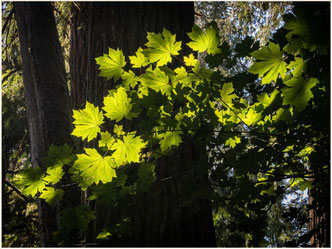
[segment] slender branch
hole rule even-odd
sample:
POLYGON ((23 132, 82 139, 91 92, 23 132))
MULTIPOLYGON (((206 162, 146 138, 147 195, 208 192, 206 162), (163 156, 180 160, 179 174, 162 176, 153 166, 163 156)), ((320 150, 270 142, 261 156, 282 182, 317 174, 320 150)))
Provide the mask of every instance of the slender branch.
POLYGON ((22 198, 27 202, 31 202, 34 201, 30 199, 21 193, 21 191, 16 188, 16 187, 6 180, 5 179, 5 184, 11 188, 22 198))
POLYGON ((8 26, 9 21, 11 21, 12 16, 14 13, 14 9, 12 9, 6 18, 6 20, 2 28, 3 28, 2 31, 2 36, 6 30, 7 24, 8 26))
POLYGON ((7 75, 2 78, 2 84, 13 74, 21 70, 21 67, 18 67, 14 69, 7 74, 7 75))

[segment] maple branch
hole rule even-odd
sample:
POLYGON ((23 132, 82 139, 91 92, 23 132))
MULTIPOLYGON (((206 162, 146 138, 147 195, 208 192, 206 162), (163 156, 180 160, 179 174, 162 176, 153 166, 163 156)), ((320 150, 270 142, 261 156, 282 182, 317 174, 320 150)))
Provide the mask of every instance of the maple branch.
POLYGON ((6 185, 13 189, 17 194, 27 202, 32 202, 32 200, 27 197, 23 194, 22 195, 21 191, 16 188, 16 187, 6 180, 4 181, 6 185))

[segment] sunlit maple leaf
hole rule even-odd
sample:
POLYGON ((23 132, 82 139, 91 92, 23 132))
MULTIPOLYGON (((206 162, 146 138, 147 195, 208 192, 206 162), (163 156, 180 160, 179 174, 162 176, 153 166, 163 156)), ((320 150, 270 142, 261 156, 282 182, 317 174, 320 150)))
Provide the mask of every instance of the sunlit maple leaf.
POLYGON ((165 131, 167 132, 158 134, 158 138, 160 139, 159 143, 162 151, 165 151, 169 149, 173 146, 179 146, 179 145, 182 141, 180 134, 182 134, 182 131, 165 131))
POLYGON ((293 69, 292 73, 294 77, 298 77, 301 76, 302 73, 306 71, 306 67, 307 67, 306 61, 302 60, 304 59, 300 57, 295 57, 295 61, 291 61, 287 67, 289 69, 293 69))
POLYGON ((184 61, 186 66, 195 66, 195 64, 196 64, 198 60, 196 59, 192 53, 188 56, 189 57, 184 56, 184 61))
POLYGON ((284 82, 284 83, 287 87, 282 88, 282 92, 284 96, 283 99, 283 104, 285 105, 290 104, 290 105, 295 107, 295 110, 300 111, 304 110, 305 108, 313 97, 313 95, 310 89, 316 85, 319 81, 319 80, 315 78, 310 78, 307 82, 304 78, 300 77, 298 78, 291 78, 291 79, 284 82))
POLYGON ((99 141, 99 147, 104 147, 111 148, 111 147, 115 141, 115 137, 114 139, 113 136, 107 131, 105 132, 101 132, 101 139, 99 141))
POLYGON ((127 163, 137 162, 141 162, 140 161, 141 150, 146 146, 146 142, 143 141, 140 136, 135 136, 135 134, 134 133, 130 133, 124 136, 123 135, 123 140, 119 139, 116 140, 111 149, 111 150, 115 150, 112 156, 114 159, 117 165, 123 165, 127 163))
POLYGON ((181 50, 181 42, 176 42, 176 36, 171 34, 168 30, 164 29, 163 30, 162 34, 148 33, 147 37, 148 41, 145 45, 149 48, 143 50, 142 53, 148 58, 150 63, 157 62, 157 67, 159 67, 168 63, 172 61, 172 55, 178 55, 180 50, 181 50))
POLYGON ((192 41, 186 44, 195 51, 202 52, 207 51, 208 54, 214 54, 221 53, 221 51, 218 47, 220 43, 220 38, 218 34, 218 29, 216 25, 211 25, 206 28, 206 33, 200 28, 196 25, 194 25, 192 29, 192 32, 188 34, 192 41))
POLYGON ((86 104, 85 109, 79 110, 73 110, 74 114, 73 113, 73 118, 76 120, 72 123, 75 125, 75 129, 73 130, 72 135, 74 135, 78 137, 82 137, 83 141, 86 137, 88 141, 88 142, 96 137, 97 135, 100 131, 100 125, 104 123, 103 121, 104 117, 102 112, 99 112, 99 107, 95 107, 92 103, 86 102, 86 104))
POLYGON ((64 192, 63 190, 59 189, 55 189, 52 187, 46 187, 45 190, 41 193, 40 198, 47 200, 46 201, 49 205, 53 205, 57 200, 61 200, 63 196, 64 192))
POLYGON ((262 118, 261 113, 256 112, 254 109, 255 108, 249 108, 249 110, 244 114, 245 113, 240 113, 239 116, 244 123, 249 126, 254 125, 262 118))
POLYGON ((146 58, 142 52, 143 50, 140 46, 136 52, 136 56, 129 56, 129 58, 132 65, 133 63, 133 68, 139 68, 144 67, 149 64, 149 61, 147 57, 146 58))
POLYGON ((251 54, 256 60, 248 71, 255 74, 258 74, 259 77, 262 77, 262 84, 266 84, 272 81, 276 81, 280 74, 281 79, 285 77, 287 69, 286 70, 287 63, 283 59, 283 53, 280 49, 280 45, 269 41, 268 47, 263 47, 259 50, 252 52, 251 54))
POLYGON ((113 93, 113 96, 109 96, 104 98, 104 105, 103 110, 107 111, 106 112, 105 116, 111 119, 112 120, 116 120, 117 122, 124 118, 130 119, 137 116, 137 114, 132 112, 131 113, 132 107, 131 100, 128 96, 124 87, 119 87, 115 93, 113 93))
POLYGON ((85 150, 85 154, 78 154, 77 157, 78 158, 74 163, 73 168, 80 171, 80 175, 84 178, 92 178, 93 182, 97 184, 101 181, 103 183, 111 182, 113 177, 116 177, 116 173, 114 168, 118 167, 114 162, 113 158, 109 156, 104 157, 98 153, 96 149, 86 148, 85 150))
POLYGON ((162 71, 158 68, 152 71, 148 71, 145 73, 141 75, 140 80, 144 88, 150 88, 156 91, 160 91, 162 93, 166 93, 166 95, 169 95, 172 89, 172 85, 169 82, 169 77, 162 71))
POLYGON ((118 80, 123 72, 123 68, 126 64, 124 56, 121 50, 118 49, 116 50, 109 48, 109 53, 97 58, 96 59, 96 63, 100 66, 99 69, 100 71, 99 76, 106 77, 107 79, 108 80, 114 78, 115 81, 118 80))
POLYGON ((23 169, 19 174, 19 180, 14 184, 19 187, 23 189, 22 192, 24 195, 28 195, 35 196, 38 192, 42 192, 42 191, 45 187, 46 182, 43 180, 44 176, 44 172, 41 168, 37 166, 38 167, 31 167, 23 169))
POLYGON ((225 145, 231 147, 229 148, 233 148, 237 145, 235 144, 241 143, 241 138, 237 136, 233 137, 231 137, 228 139, 227 140, 225 144, 225 145))
POLYGON ((236 94, 232 93, 234 92, 233 84, 231 83, 224 83, 221 90, 219 92, 221 97, 222 103, 226 103, 227 105, 232 106, 232 100, 238 98, 236 94))

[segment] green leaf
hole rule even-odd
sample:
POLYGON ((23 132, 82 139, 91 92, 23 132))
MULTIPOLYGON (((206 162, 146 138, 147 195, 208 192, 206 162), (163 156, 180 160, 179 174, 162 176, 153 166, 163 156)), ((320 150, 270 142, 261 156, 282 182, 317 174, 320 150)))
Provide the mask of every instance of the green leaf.
POLYGON ((73 130, 72 135, 79 137, 83 137, 82 138, 83 141, 86 137, 88 142, 95 138, 100 131, 100 125, 104 123, 103 121, 104 117, 102 112, 99 112, 99 107, 95 107, 92 103, 86 102, 86 104, 85 109, 79 110, 73 110, 74 114, 73 115, 75 127, 74 132, 73 130))
POLYGON ((132 107, 131 100, 128 96, 124 87, 119 87, 115 93, 113 93, 113 96, 107 97, 104 98, 104 105, 103 110, 107 111, 106 112, 105 116, 111 119, 111 120, 115 120, 118 122, 124 118, 131 119, 137 116, 137 114, 132 112, 131 113, 132 107))
POLYGON ((88 226, 89 222, 95 218, 94 212, 90 210, 87 206, 79 205, 81 206, 77 206, 74 208, 67 208, 62 211, 61 218, 61 224, 67 229, 81 229, 86 230, 88 226))
POLYGON ((62 167, 65 164, 69 164, 73 161, 75 157, 72 153, 72 148, 67 144, 66 144, 62 146, 57 146, 53 144, 51 144, 47 155, 44 159, 43 161, 46 166, 58 166, 62 167))
POLYGON ((136 52, 136 56, 129 56, 129 58, 131 62, 132 65, 133 63, 133 68, 139 68, 144 67, 149 64, 149 61, 147 57, 146 58, 142 52, 143 50, 140 46, 136 52))
POLYGON ((306 67, 307 67, 306 61, 302 60, 304 59, 300 57, 295 57, 295 61, 291 61, 287 67, 289 69, 293 69, 292 73, 294 77, 298 77, 301 76, 302 73, 306 71, 306 67))
POLYGON ((192 66, 192 67, 196 65, 194 64, 196 64, 198 60, 196 59, 192 53, 188 56, 189 57, 184 56, 184 61, 186 66, 192 66))
POLYGON ((242 113, 239 114, 240 117, 245 124, 249 126, 254 125, 259 121, 262 119, 261 114, 255 111, 254 108, 249 108, 248 112, 245 115, 242 113))
POLYGON ((117 200, 119 191, 118 190, 115 186, 114 182, 113 181, 105 184, 99 184, 93 187, 92 190, 92 195, 87 199, 91 200, 95 200, 97 199, 102 203, 111 203, 117 200))
POLYGON ((276 113, 272 118, 273 122, 277 123, 278 122, 282 121, 282 120, 287 122, 291 121, 292 117, 292 114, 290 110, 288 109, 279 108, 276 112, 276 113))
POLYGON ((298 78, 291 78, 291 79, 284 82, 284 84, 289 87, 285 87, 281 89, 282 92, 284 96, 283 100, 283 104, 285 105, 290 104, 290 105, 295 107, 295 110, 300 111, 304 110, 308 103, 313 97, 313 95, 310 89, 316 85, 319 81, 319 80, 315 78, 311 78, 307 81, 301 77, 298 78))
POLYGON ((122 84, 128 91, 130 88, 134 89, 138 82, 138 78, 139 79, 130 69, 128 72, 124 72, 121 76, 122 80, 122 84))
POLYGON ((140 136, 135 137, 135 133, 130 133, 125 136, 123 136, 123 140, 117 139, 117 140, 113 145, 111 149, 111 150, 115 150, 112 156, 114 159, 117 165, 121 166, 127 163, 138 162, 136 163, 140 162, 140 155, 141 151, 146 145, 146 143, 142 140, 140 136))
POLYGON ((150 63, 157 62, 157 67, 159 67, 168 63, 172 61, 172 59, 171 55, 178 55, 180 50, 181 50, 181 42, 176 42, 176 36, 171 34, 168 30, 164 29, 163 30, 162 34, 148 33, 147 37, 148 41, 145 45, 149 48, 142 51, 142 53, 149 59, 150 63))
POLYGON ((103 231, 99 233, 97 237, 95 238, 97 239, 104 240, 108 239, 109 236, 111 236, 111 234, 107 229, 103 229, 103 231))
POLYGON ((257 95, 257 100, 261 103, 262 103, 265 108, 266 108, 271 105, 273 101, 274 101, 276 97, 279 92, 276 88, 270 95, 270 97, 265 91, 263 94, 257 95))
POLYGON ((194 25, 192 29, 192 32, 188 34, 192 41, 186 44, 194 51, 202 52, 207 51, 208 54, 214 54, 221 53, 221 51, 218 47, 220 43, 220 38, 218 34, 219 29, 215 25, 211 25, 206 28, 206 33, 200 28, 196 25, 194 25))
POLYGON ((115 141, 115 140, 112 136, 108 131, 104 132, 101 132, 101 139, 99 141, 99 147, 104 147, 111 148, 111 147, 115 141))
POLYGON ((258 76, 262 78, 262 85, 268 83, 272 81, 276 81, 280 74, 281 79, 285 77, 287 69, 286 68, 287 65, 285 61, 283 61, 283 53, 280 49, 280 45, 269 41, 269 47, 263 47, 259 50, 252 52, 251 54, 256 60, 249 70, 249 72, 260 75, 258 76))
POLYGON ((85 154, 77 154, 78 159, 74 162, 73 168, 80 171, 80 174, 83 179, 89 179, 97 184, 101 181, 103 183, 111 182, 113 177, 116 177, 116 173, 114 168, 118 167, 114 162, 114 160, 109 156, 104 157, 99 154, 96 149, 85 148, 85 154))
POLYGON ((40 198, 47 200, 46 201, 49 205, 53 205, 57 200, 61 200, 63 196, 64 192, 64 191, 60 189, 56 189, 56 190, 52 187, 46 187, 46 188, 42 193, 40 196, 40 198))
POLYGON ((164 94, 169 95, 172 89, 172 85, 169 82, 169 77, 162 71, 158 68, 153 71, 147 71, 145 74, 141 75, 140 80, 144 88, 150 88, 156 91, 159 91, 164 94))
POLYGON ((222 87, 222 90, 219 90, 221 98, 222 101, 226 103, 228 106, 232 106, 232 100, 237 98, 237 95, 232 93, 234 92, 233 84, 232 83, 224 83, 222 87))
POLYGON ((114 133, 118 136, 126 135, 125 134, 124 130, 123 132, 123 127, 124 126, 120 125, 115 124, 113 130, 114 133))
POLYGON ((145 163, 141 164, 138 170, 138 176, 137 185, 139 189, 145 192, 149 190, 150 186, 152 185, 156 178, 155 169, 155 165, 150 163, 145 163))
POLYGON ((23 188, 22 192, 24 195, 28 195, 35 196, 38 192, 42 192, 42 191, 45 187, 46 182, 44 180, 43 182, 44 175, 43 170, 39 167, 34 167, 36 168, 31 167, 23 169, 19 174, 19 179, 17 183, 16 181, 16 186, 20 187, 18 188, 23 188))
POLYGON ((118 80, 123 72, 123 68, 126 64, 124 56, 121 50, 118 49, 116 50, 109 48, 109 54, 104 54, 103 56, 96 58, 96 63, 100 66, 99 69, 100 71, 99 76, 106 77, 108 81, 109 80, 113 78, 114 78, 115 81, 118 80))
POLYGON ((173 146, 179 146, 179 145, 182 141, 182 139, 180 135, 180 134, 184 133, 181 131, 169 131, 160 134, 159 133, 157 137, 161 140, 159 142, 161 150, 164 151, 168 150, 169 149, 173 146))
POLYGON ((55 165, 57 166, 48 167, 46 173, 48 174, 44 177, 44 181, 49 182, 47 183, 55 184, 59 182, 64 174, 62 167, 63 166, 55 165))
POLYGON ((237 145, 235 144, 241 143, 241 138, 237 136, 233 137, 231 137, 228 139, 227 140, 225 144, 225 145, 231 147, 229 148, 233 148, 237 145))

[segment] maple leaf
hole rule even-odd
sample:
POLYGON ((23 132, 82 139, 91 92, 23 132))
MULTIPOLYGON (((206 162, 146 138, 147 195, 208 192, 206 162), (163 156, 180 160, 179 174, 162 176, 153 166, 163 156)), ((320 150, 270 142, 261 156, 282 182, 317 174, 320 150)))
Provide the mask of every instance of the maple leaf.
POLYGON ((74 208, 70 207, 64 209, 61 214, 61 224, 66 224, 66 228, 69 229, 81 229, 86 230, 90 221, 94 219, 95 219, 94 211, 90 210, 89 207, 83 205, 79 205, 74 208))
POLYGON ((192 53, 188 56, 189 57, 184 56, 184 61, 186 66, 195 66, 195 64, 196 64, 198 60, 196 59, 192 53))
POLYGON ((206 28, 206 33, 200 28, 196 25, 194 25, 192 29, 192 32, 188 34, 192 41, 186 44, 195 51, 202 52, 207 51, 208 54, 216 54, 221 53, 221 51, 218 47, 220 43, 220 38, 218 34, 219 29, 218 29, 216 25, 211 25, 206 28))
POLYGON ((162 34, 149 33, 149 31, 147 37, 148 41, 145 45, 149 47, 141 52, 149 59, 150 63, 157 62, 157 67, 159 67, 168 63, 172 61, 172 59, 171 55, 178 55, 180 50, 181 50, 181 42, 176 42, 176 36, 171 34, 168 30, 164 29, 163 30, 162 34))
POLYGON ((117 122, 124 118, 130 119, 137 116, 137 114, 132 112, 131 111, 132 107, 131 100, 128 96, 124 87, 119 87, 116 92, 113 93, 113 96, 107 97, 104 98, 104 104, 105 106, 103 108, 106 112, 105 116, 111 119, 112 120, 116 120, 117 122))
POLYGON ((305 72, 307 66, 306 61, 302 60, 304 59, 300 57, 295 57, 295 61, 291 61, 287 67, 289 69, 293 69, 292 73, 294 77, 298 77, 301 76, 302 72, 305 72))
POLYGON ((261 114, 255 111, 254 108, 249 108, 248 112, 246 114, 242 113, 239 114, 239 116, 244 123, 249 126, 251 125, 255 125, 261 118, 261 114))
POLYGON ((123 132, 123 127, 124 126, 120 125, 115 124, 113 130, 113 132, 119 136, 121 136, 125 134, 124 130, 123 132))
POLYGON ((46 187, 45 190, 41 193, 40 198, 47 200, 46 201, 49 205, 53 205, 57 200, 61 200, 63 196, 64 192, 63 190, 59 189, 55 189, 52 187, 46 187))
POLYGON ((145 147, 147 143, 142 140, 140 136, 135 137, 135 133, 128 133, 127 135, 123 136, 123 140, 117 139, 117 140, 113 145, 111 149, 111 150, 115 150, 112 156, 114 159, 117 165, 123 165, 127 163, 138 162, 140 162, 140 156, 141 150, 145 147))
POLYGON ((298 78, 293 78, 284 82, 284 84, 289 87, 285 87, 281 89, 282 92, 284 96, 283 100, 283 104, 285 105, 289 104, 295 107, 295 110, 300 111, 304 110, 308 103, 311 98, 313 98, 313 95, 310 89, 316 85, 319 81, 319 80, 315 78, 310 78, 307 82, 304 78, 300 77, 298 78))
POLYGON ((159 134, 158 135, 160 147, 162 151, 165 151, 173 146, 179 146, 179 145, 182 141, 180 134, 182 134, 182 131, 167 131, 167 132, 159 134))
POLYGON ((262 103, 265 108, 271 105, 272 103, 275 99, 279 92, 279 91, 275 89, 270 95, 270 96, 265 92, 259 95, 257 95, 257 100, 261 103, 262 103))
POLYGON ((44 176, 44 174, 41 168, 37 166, 38 167, 31 167, 23 169, 19 174, 19 180, 14 184, 20 188, 23 188, 22 193, 26 195, 36 196, 37 192, 42 192, 42 191, 45 187, 46 182, 43 180, 44 176))
POLYGON ((124 72, 121 76, 122 80, 122 85, 127 89, 129 89, 130 86, 133 90, 137 84, 138 80, 138 78, 130 69, 128 72, 124 72))
POLYGON ((251 54, 256 60, 248 71, 255 74, 258 74, 259 77, 262 77, 262 85, 268 83, 272 81, 276 81, 280 74, 281 79, 285 77, 287 69, 286 68, 287 65, 285 61, 283 61, 283 53, 280 49, 280 45, 269 41, 268 47, 263 47, 259 50, 252 52, 251 54))
POLYGON ((234 148, 236 145, 237 144, 241 142, 241 138, 237 136, 233 137, 235 138, 231 137, 226 141, 225 145, 231 147, 229 148, 234 148))
POLYGON ((150 187, 155 180, 156 179, 155 166, 156 165, 148 163, 144 163, 142 164, 141 164, 138 170, 138 174, 137 185, 138 189, 139 189, 145 192, 149 190, 150 187))
POLYGON ((111 182, 113 177, 116 177, 116 173, 114 168, 117 167, 113 159, 109 156, 104 157, 99 154, 96 149, 85 148, 85 154, 78 154, 77 157, 78 158, 74 163, 73 168, 80 171, 81 177, 89 179, 97 184, 101 181, 103 183, 111 182))
POLYGON ((100 71, 99 76, 106 77, 108 81, 109 80, 113 78, 114 78, 115 81, 118 80, 123 72, 123 68, 126 64, 124 56, 121 50, 118 49, 116 50, 109 48, 109 54, 104 54, 103 56, 96 58, 96 63, 100 66, 99 69, 100 71))
POLYGON ((153 71, 147 71, 145 74, 141 75, 140 80, 143 86, 143 87, 147 87, 152 89, 156 91, 160 91, 162 93, 166 93, 166 95, 169 95, 172 89, 172 87, 169 83, 169 77, 162 71, 158 68, 153 71))
POLYGON ((115 142, 115 138, 113 138, 111 134, 107 131, 105 132, 101 132, 101 139, 99 141, 99 147, 104 147, 111 148, 112 144, 115 142))
POLYGON ((72 162, 73 161, 75 157, 72 153, 72 148, 67 144, 65 144, 61 146, 57 146, 53 144, 51 144, 47 155, 43 160, 44 164, 47 166, 58 166, 62 167, 64 164, 68 164, 72 162))
POLYGON ((142 52, 143 50, 140 46, 136 52, 136 56, 129 56, 129 58, 131 62, 132 65, 133 63, 133 68, 139 68, 144 67, 149 64, 149 61, 147 57, 146 58, 142 52))
POLYGON ((58 165, 54 165, 56 166, 48 167, 46 173, 48 174, 44 177, 44 181, 48 182, 49 183, 55 184, 59 182, 64 174, 62 167, 63 166, 58 165))
POLYGON ((221 100, 227 104, 227 105, 232 106, 232 100, 237 98, 237 95, 232 93, 234 92, 233 84, 232 83, 224 83, 222 87, 222 90, 219 90, 221 98, 221 100))
POLYGON ((75 128, 71 134, 78 137, 82 137, 83 141, 86 137, 88 142, 96 137, 97 135, 100 131, 100 125, 104 123, 103 121, 104 117, 102 112, 99 112, 99 107, 95 107, 92 103, 86 102, 86 104, 85 109, 79 110, 73 110, 74 114, 73 113, 73 118, 76 120, 72 123, 75 124, 75 128))

